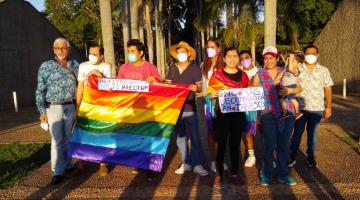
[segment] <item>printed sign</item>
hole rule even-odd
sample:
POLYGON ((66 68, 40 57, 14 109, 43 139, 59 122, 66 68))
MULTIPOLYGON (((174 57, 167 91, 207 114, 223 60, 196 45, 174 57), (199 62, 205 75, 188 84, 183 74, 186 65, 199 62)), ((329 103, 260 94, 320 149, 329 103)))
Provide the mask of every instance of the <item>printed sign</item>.
POLYGON ((149 83, 145 81, 136 80, 122 79, 113 79, 103 78, 99 80, 98 87, 99 90, 114 91, 123 91, 142 92, 149 92, 149 83))
POLYGON ((265 105, 264 92, 262 87, 252 87, 248 88, 242 88, 225 90, 219 91, 219 100, 220 108, 222 113, 239 112, 252 111, 263 110, 265 109, 265 105))

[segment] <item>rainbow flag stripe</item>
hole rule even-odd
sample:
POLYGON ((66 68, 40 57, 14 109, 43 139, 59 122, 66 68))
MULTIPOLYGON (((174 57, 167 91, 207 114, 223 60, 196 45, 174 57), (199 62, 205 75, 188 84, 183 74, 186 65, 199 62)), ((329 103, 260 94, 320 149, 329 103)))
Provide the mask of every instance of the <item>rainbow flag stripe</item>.
POLYGON ((211 77, 209 81, 208 86, 206 93, 208 95, 213 92, 216 91, 229 89, 236 88, 240 87, 240 84, 235 82, 231 80, 223 74, 223 67, 222 69, 216 70, 211 77))
POLYGON ((167 148, 174 128, 189 93, 187 85, 150 85, 150 89, 148 93, 121 91, 104 91, 98 90, 97 85, 98 82, 90 77, 88 86, 85 87, 83 98, 78 114, 70 145, 69 155, 76 158, 93 162, 99 162, 110 163, 157 171, 161 171, 167 148))

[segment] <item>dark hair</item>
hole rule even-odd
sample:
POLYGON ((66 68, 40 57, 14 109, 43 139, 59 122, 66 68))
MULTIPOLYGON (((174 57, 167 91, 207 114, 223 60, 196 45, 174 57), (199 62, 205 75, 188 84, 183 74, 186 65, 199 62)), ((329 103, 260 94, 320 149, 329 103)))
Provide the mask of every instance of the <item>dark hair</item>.
MULTIPOLYGON (((208 76, 208 71, 210 70, 212 62, 211 63, 211 58, 208 57, 207 53, 205 53, 205 57, 204 58, 202 71, 203 75, 205 75, 206 78, 211 78, 206 76, 208 76)), ((207 40, 206 44, 210 41, 215 43, 217 47, 221 49, 221 47, 219 39, 215 37, 212 37, 207 40)), ((224 64, 222 59, 218 57, 216 62, 215 69, 215 70, 220 68, 223 67, 224 64)))
POLYGON ((295 59, 296 60, 301 63, 305 62, 304 61, 304 53, 302 51, 298 50, 295 50, 290 53, 293 54, 295 59))
POLYGON ((252 56, 251 51, 247 50, 242 50, 241 52, 240 50, 239 56, 240 56, 244 54, 249 54, 252 59, 252 56))
POLYGON ((225 49, 223 55, 223 57, 225 57, 227 53, 227 52, 235 50, 236 51, 238 56, 240 56, 239 50, 237 48, 233 47, 229 47, 225 49))
POLYGON ((127 43, 127 47, 134 46, 135 46, 138 51, 143 51, 143 53, 142 57, 144 56, 145 52, 145 47, 143 43, 138 39, 130 39, 127 43))
POLYGON ((319 51, 318 47, 312 44, 309 45, 308 44, 305 48, 304 46, 303 52, 305 53, 307 49, 312 48, 316 49, 317 53, 319 53, 319 51))
POLYGON ((89 45, 89 49, 92 48, 99 48, 99 51, 100 55, 104 55, 104 48, 100 45, 96 43, 92 43, 89 45))

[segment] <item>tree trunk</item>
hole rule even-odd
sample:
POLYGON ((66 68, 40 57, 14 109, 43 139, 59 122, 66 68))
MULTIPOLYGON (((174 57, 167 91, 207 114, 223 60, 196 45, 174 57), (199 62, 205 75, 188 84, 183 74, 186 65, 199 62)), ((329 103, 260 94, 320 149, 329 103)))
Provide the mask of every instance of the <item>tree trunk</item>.
POLYGON ((156 40, 156 57, 157 63, 156 61, 157 68, 161 76, 162 70, 161 65, 160 46, 161 45, 160 40, 160 35, 159 18, 159 4, 158 0, 155 0, 155 31, 156 37, 155 42, 156 40))
POLYGON ((142 0, 138 0, 138 9, 139 7, 138 11, 139 25, 139 35, 140 41, 144 43, 144 22, 143 7, 143 2, 142 0))
POLYGON ((122 10, 122 26, 123 36, 124 54, 124 59, 126 63, 128 59, 127 56, 128 55, 127 48, 127 41, 128 41, 130 37, 129 28, 129 22, 130 24, 129 17, 129 1, 127 0, 121 0, 122 10))
POLYGON ((165 50, 164 37, 163 30, 159 24, 160 23, 162 23, 163 19, 162 19, 163 1, 164 0, 159 0, 159 19, 158 23, 159 39, 159 45, 160 47, 159 52, 161 73, 160 74, 163 79, 165 78, 165 54, 164 56, 165 50))
POLYGON ((271 45, 276 46, 276 12, 277 0, 264 0, 265 13, 264 14, 264 45, 265 47, 271 45))
POLYGON ((198 54, 198 55, 200 59, 201 61, 203 57, 202 55, 203 51, 203 50, 206 44, 205 43, 205 35, 204 30, 201 30, 200 32, 201 38, 200 52, 202 53, 198 54))
POLYGON ((166 69, 165 71, 165 48, 166 50, 165 45, 165 38, 161 32, 160 36, 161 34, 160 47, 161 45, 160 51, 161 67, 162 75, 161 73, 161 78, 164 79, 165 79, 166 74, 165 73, 166 69))
POLYGON ((171 21, 172 17, 171 0, 169 0, 168 14, 169 18, 168 23, 168 31, 167 35, 168 39, 167 37, 168 43, 168 47, 170 47, 172 43, 171 40, 171 25, 172 19, 171 21))
POLYGON ((300 46, 298 40, 298 32, 294 31, 293 31, 291 35, 292 42, 291 46, 293 51, 294 50, 300 50, 300 46))
MULTIPOLYGON (((209 23, 206 27, 206 36, 205 41, 207 41, 210 37, 210 25, 209 23)), ((203 46, 203 48, 204 48, 204 47, 203 46)))
POLYGON ((150 63, 154 63, 154 56, 153 35, 151 27, 151 23, 150 6, 151 1, 146 1, 145 4, 145 12, 144 17, 145 15, 145 21, 147 36, 147 42, 149 57, 149 61, 150 63))
POLYGON ((131 19, 130 17, 131 31, 131 39, 139 39, 139 33, 138 12, 139 8, 138 5, 138 1, 136 0, 131 0, 130 3, 130 7, 131 11, 130 13, 131 19))
POLYGON ((254 40, 251 42, 251 48, 252 62, 254 66, 256 63, 256 44, 254 40))
POLYGON ((201 51, 202 53, 201 44, 202 46, 201 41, 201 34, 194 29, 193 34, 194 42, 196 49, 196 61, 198 64, 202 62, 201 57, 201 51))
POLYGON ((112 24, 111 7, 110 0, 101 0, 99 1, 101 20, 101 25, 102 35, 104 50, 105 58, 105 62, 109 63, 111 64, 112 72, 112 77, 114 77, 116 73, 115 56, 114 52, 113 31, 112 24))
POLYGON ((215 36, 217 39, 218 35, 217 30, 217 25, 216 23, 215 28, 214 33, 215 31, 215 36))
MULTIPOLYGON (((159 25, 158 29, 159 28, 160 49, 159 53, 160 53, 161 73, 161 76, 163 80, 165 77, 165 51, 164 36, 162 28, 159 25)), ((163 3, 163 0, 159 0, 159 22, 162 22, 163 18, 162 20, 163 3)))
POLYGON ((215 21, 211 20, 209 29, 210 35, 210 37, 214 37, 214 22, 215 21))

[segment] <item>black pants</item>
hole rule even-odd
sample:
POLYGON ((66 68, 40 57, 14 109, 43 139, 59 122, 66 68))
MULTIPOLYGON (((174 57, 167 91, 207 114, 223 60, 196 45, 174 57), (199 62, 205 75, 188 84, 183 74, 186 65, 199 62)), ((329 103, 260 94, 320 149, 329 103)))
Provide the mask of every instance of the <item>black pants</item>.
POLYGON ((221 114, 220 112, 215 120, 214 126, 215 132, 215 136, 217 143, 216 165, 219 176, 222 177, 224 169, 223 166, 226 149, 227 145, 227 141, 229 140, 229 144, 231 167, 231 175, 238 175, 240 151, 239 150, 242 133, 244 129, 245 123, 245 113, 231 113, 221 114))

